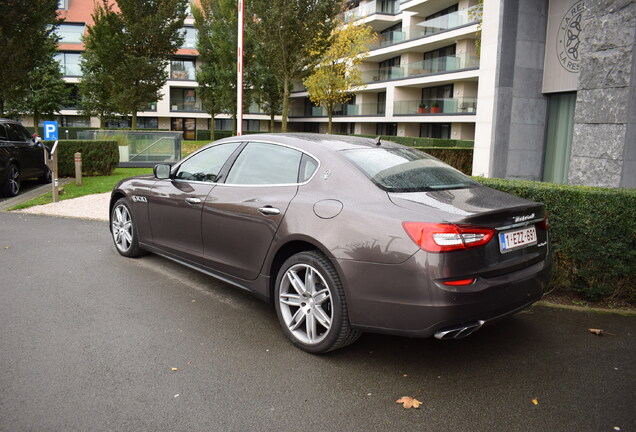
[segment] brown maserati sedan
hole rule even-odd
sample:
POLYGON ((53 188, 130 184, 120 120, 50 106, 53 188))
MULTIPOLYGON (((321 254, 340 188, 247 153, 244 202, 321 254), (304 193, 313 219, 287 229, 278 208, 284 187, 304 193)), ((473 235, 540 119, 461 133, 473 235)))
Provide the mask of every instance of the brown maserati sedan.
POLYGON ((457 338, 469 335, 486 324, 511 315, 540 299, 552 274, 547 213, 543 205, 485 187, 465 175, 421 151, 378 139, 312 134, 261 134, 227 138, 210 144, 174 165, 157 164, 152 175, 124 179, 113 190, 110 205, 110 228, 118 253, 131 258, 149 252, 167 257, 249 291, 273 303, 284 333, 296 345, 309 352, 322 353, 350 344, 364 331, 420 337, 457 338))

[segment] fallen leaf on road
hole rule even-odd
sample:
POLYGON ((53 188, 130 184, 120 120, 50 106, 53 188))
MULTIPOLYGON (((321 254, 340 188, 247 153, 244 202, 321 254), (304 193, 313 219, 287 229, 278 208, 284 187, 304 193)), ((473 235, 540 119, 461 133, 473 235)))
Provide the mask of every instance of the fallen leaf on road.
POLYGON ((173 367, 172 366, 171 371, 178 371, 178 368, 173 367))
POLYGON ((534 405, 538 405, 539 403, 537 398, 533 398, 532 401, 532 402, 534 405))
POLYGON ((414 408, 418 409, 422 402, 412 397, 407 396, 403 396, 403 397, 397 400, 396 403, 404 405, 402 406, 406 409, 414 408))
POLYGON ((599 336, 606 335, 616 336, 614 334, 607 332, 602 329, 595 329, 591 328, 590 327, 589 332, 599 336))

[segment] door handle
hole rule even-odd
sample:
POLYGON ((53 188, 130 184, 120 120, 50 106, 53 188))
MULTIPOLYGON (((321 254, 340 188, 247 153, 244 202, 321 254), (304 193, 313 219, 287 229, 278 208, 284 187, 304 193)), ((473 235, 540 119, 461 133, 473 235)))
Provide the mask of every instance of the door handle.
POLYGON ((193 197, 188 197, 190 198, 186 198, 186 201, 191 204, 199 204, 203 201, 201 199, 193 197))
POLYGON ((277 208, 275 208, 270 206, 266 206, 258 209, 258 211, 264 215, 278 215, 280 214, 280 210, 277 208))

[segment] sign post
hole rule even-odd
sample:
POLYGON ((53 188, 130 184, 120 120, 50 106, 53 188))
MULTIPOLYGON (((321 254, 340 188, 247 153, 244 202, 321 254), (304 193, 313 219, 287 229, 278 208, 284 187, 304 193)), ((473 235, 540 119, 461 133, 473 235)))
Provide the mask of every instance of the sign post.
POLYGON ((44 151, 45 163, 52 173, 52 199, 54 203, 59 201, 58 167, 57 152, 56 152, 58 144, 58 126, 57 121, 44 121, 44 140, 55 140, 55 142, 51 152, 51 158, 48 157, 46 153, 46 148, 44 151))

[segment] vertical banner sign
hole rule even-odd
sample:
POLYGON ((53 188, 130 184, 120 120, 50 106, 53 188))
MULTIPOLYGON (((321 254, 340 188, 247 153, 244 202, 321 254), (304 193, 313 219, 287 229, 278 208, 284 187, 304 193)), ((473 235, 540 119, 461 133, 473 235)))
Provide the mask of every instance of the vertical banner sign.
POLYGON ((243 0, 238 0, 238 27, 237 50, 237 135, 241 136, 243 132, 242 128, 243 118, 243 26, 244 4, 243 0))
POLYGON ((546 36, 543 87, 543 93, 549 93, 571 91, 577 91, 580 57, 579 46, 584 24, 582 19, 585 9, 585 0, 551 0, 549 4, 547 32, 546 36))

